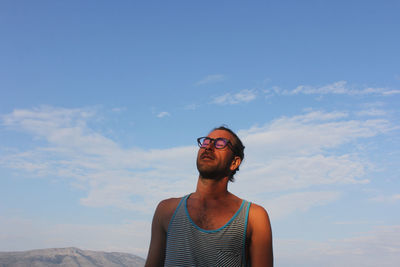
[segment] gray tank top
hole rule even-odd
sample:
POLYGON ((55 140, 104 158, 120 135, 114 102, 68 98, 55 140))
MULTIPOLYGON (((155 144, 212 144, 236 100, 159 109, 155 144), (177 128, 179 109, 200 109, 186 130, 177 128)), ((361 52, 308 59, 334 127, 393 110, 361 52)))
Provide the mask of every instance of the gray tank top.
POLYGON ((246 266, 245 251, 245 247, 247 223, 249 210, 251 203, 247 201, 243 200, 239 209, 229 221, 221 228, 214 230, 204 230, 197 226, 190 218, 187 208, 187 200, 189 195, 182 198, 170 221, 167 232, 165 266, 227 266, 231 267, 240 266, 246 266))

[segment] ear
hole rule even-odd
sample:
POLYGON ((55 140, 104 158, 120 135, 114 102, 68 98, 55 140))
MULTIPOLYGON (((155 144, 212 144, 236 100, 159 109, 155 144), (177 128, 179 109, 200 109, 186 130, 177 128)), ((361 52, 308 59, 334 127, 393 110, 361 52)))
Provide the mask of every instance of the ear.
POLYGON ((237 169, 240 165, 241 164, 241 160, 239 156, 235 156, 232 160, 230 167, 230 170, 233 171, 237 169))

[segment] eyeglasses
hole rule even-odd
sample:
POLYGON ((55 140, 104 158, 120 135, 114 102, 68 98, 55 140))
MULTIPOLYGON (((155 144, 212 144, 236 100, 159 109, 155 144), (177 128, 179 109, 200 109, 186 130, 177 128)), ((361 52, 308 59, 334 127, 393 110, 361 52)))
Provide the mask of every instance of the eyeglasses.
POLYGON ((218 138, 214 139, 209 137, 201 137, 196 139, 200 148, 205 148, 212 143, 216 149, 222 149, 226 147, 227 146, 233 151, 232 143, 227 139, 223 138, 218 138))

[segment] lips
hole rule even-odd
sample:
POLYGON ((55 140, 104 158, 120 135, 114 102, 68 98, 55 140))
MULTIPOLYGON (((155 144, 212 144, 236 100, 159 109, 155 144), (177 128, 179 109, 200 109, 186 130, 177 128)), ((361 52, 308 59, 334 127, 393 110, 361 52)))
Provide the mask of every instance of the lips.
POLYGON ((213 160, 215 157, 209 153, 203 153, 200 158, 203 159, 209 159, 213 160))

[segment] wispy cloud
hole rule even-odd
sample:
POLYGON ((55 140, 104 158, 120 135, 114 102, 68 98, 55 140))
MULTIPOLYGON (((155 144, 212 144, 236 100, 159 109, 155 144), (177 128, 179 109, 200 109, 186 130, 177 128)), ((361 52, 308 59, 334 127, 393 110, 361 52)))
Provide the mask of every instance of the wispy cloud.
POLYGON ((183 109, 188 110, 195 110, 200 106, 197 104, 189 104, 183 107, 185 108, 183 109))
POLYGON ((386 90, 381 93, 386 96, 392 95, 399 94, 400 94, 400 90, 386 90))
POLYGON ((306 94, 326 94, 330 93, 335 94, 340 94, 349 93, 349 91, 346 87, 347 83, 346 81, 338 81, 340 82, 335 82, 335 83, 320 87, 303 86, 303 85, 299 86, 293 90, 287 93, 292 94, 297 94, 301 93, 306 94))
POLYGON ((370 198, 370 201, 376 202, 389 203, 393 203, 399 201, 400 201, 400 194, 395 194, 391 195, 388 196, 386 195, 375 196, 377 197, 370 198))
POLYGON ((340 221, 334 222, 334 224, 339 225, 359 225, 368 224, 372 225, 381 224, 384 222, 382 221, 374 221, 362 220, 358 220, 356 221, 340 221))
POLYGON ((381 119, 369 120, 350 120, 346 112, 332 112, 328 113, 316 111, 291 117, 283 117, 261 126, 254 127, 238 132, 246 146, 246 157, 243 166, 238 174, 239 179, 243 181, 237 188, 235 184, 231 185, 240 194, 252 199, 258 198, 260 202, 267 206, 269 201, 268 192, 282 192, 286 190, 303 190, 316 185, 348 184, 365 183, 370 181, 364 177, 369 168, 369 162, 360 158, 356 149, 344 149, 344 144, 350 144, 360 139, 369 138, 390 131, 391 127, 389 122, 381 119), (341 153, 335 150, 340 147, 341 153), (250 196, 248 192, 253 192, 250 196))
POLYGON ((128 109, 125 107, 115 107, 110 110, 113 112, 120 113, 125 111, 128 109))
POLYGON ((358 111, 356 114, 359 116, 383 116, 387 114, 387 111, 381 109, 371 108, 372 109, 361 110, 363 111, 358 111))
POLYGON ((6 154, 0 157, 1 165, 21 171, 26 171, 36 176, 49 177, 60 177, 70 179, 72 184, 76 184, 88 192, 87 196, 81 199, 82 204, 90 206, 113 206, 125 209, 140 210, 149 213, 159 199, 163 196, 182 194, 190 188, 187 177, 189 175, 196 177, 194 164, 195 160, 195 147, 179 147, 161 150, 124 149, 112 140, 93 130, 86 123, 95 113, 86 109, 70 109, 43 107, 31 110, 15 110, 10 114, 3 116, 3 124, 7 127, 12 129, 26 132, 33 135, 35 139, 44 141, 46 145, 35 149, 6 154), (138 200, 132 202, 132 197, 138 200), (174 165, 180 162, 179 167, 174 165))
POLYGON ((326 85, 317 87, 308 85, 298 85, 295 89, 291 90, 285 90, 275 87, 269 90, 265 90, 265 94, 269 95, 272 93, 286 95, 295 95, 299 94, 312 95, 314 94, 319 95, 335 94, 340 95, 367 95, 371 94, 387 96, 396 94, 400 94, 400 90, 392 89, 381 87, 366 87, 362 88, 354 86, 349 85, 347 81, 338 81, 331 84, 326 85))
POLYGON ((227 93, 223 95, 219 96, 213 98, 212 102, 213 104, 226 105, 230 105, 242 103, 247 103, 254 100, 256 97, 256 92, 257 91, 253 90, 246 89, 234 94, 230 93, 227 93))
POLYGON ((359 236, 355 236, 348 238, 339 238, 331 240, 318 241, 306 240, 291 240, 279 239, 275 240, 276 255, 276 261, 279 265, 290 266, 309 266, 313 267, 320 266, 326 266, 330 267, 339 266, 395 266, 395 263, 400 261, 400 225, 393 225, 389 226, 384 226, 376 227, 372 230, 368 232, 361 232, 359 236))
POLYGON ((162 118, 165 117, 170 116, 170 113, 165 111, 158 113, 157 116, 158 118, 162 118))
POLYGON ((205 77, 201 80, 195 83, 197 86, 206 84, 213 83, 221 82, 225 80, 225 76, 221 74, 215 74, 213 75, 209 75, 205 77))
MULTIPOLYGON (((68 179, 88 193, 80 200, 83 205, 100 207, 111 206, 150 213, 158 200, 172 196, 179 196, 191 191, 197 175, 195 164, 196 146, 187 146, 156 150, 146 150, 141 148, 127 149, 89 127, 89 121, 96 119, 96 111, 91 109, 67 109, 51 107, 42 107, 30 110, 16 110, 2 117, 4 126, 10 129, 21 131, 31 134, 36 140, 41 140, 47 145, 28 150, 10 150, 0 158, 0 165, 19 171, 28 172, 36 176, 68 179)), ((312 199, 319 199, 323 204, 334 200, 339 196, 334 192, 324 193, 301 191, 316 185, 365 183, 369 181, 364 176, 368 167, 368 162, 361 160, 352 149, 331 153, 332 149, 351 143, 361 138, 368 138, 390 131, 390 122, 382 119, 368 120, 350 120, 346 112, 329 112, 312 111, 301 115, 279 118, 262 126, 241 130, 239 134, 246 145, 246 159, 238 175, 241 182, 232 184, 233 190, 249 199, 258 199, 263 204, 273 203, 290 211, 295 209, 286 207, 287 199, 295 199, 301 206, 300 211, 317 205, 312 199), (282 195, 276 199, 271 199, 262 195, 271 192, 281 193, 287 190, 301 190, 291 195, 282 195)), ((277 213, 278 217, 286 215, 277 213)))
POLYGON ((327 204, 336 200, 340 197, 340 192, 324 191, 318 192, 299 192, 287 194, 269 200, 264 204, 268 209, 270 216, 274 218, 274 220, 279 219, 295 212, 303 212, 317 206, 322 206, 327 204))

